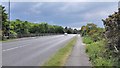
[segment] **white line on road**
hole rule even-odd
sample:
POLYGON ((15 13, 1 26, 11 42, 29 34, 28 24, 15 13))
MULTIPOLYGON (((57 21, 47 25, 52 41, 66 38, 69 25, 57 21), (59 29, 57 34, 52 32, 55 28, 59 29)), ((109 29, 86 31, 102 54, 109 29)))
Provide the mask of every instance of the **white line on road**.
POLYGON ((28 45, 22 45, 24 46, 15 47, 4 50, 1 51, 7 51, 19 48, 27 46, 28 45))
MULTIPOLYGON (((15 47, 3 50, 2 49, 3 52, 8 51, 15 49, 24 47, 29 45, 30 44, 26 44, 26 45, 15 47)), ((59 37, 61 36, 57 36, 55 37, 51 37, 54 38, 59 37)), ((72 35, 70 36, 74 36, 76 35, 72 35)), ((64 36, 63 34, 62 36, 64 36)), ((49 39, 49 38, 48 37, 48 39, 49 39)))
MULTIPOLYGON (((15 47, 3 50, 2 49, 3 53, 5 51, 9 51, 15 49, 24 47, 29 45, 30 44, 26 44, 26 45, 15 47)), ((54 36, 56 37, 53 37, 50 39, 54 38, 61 37, 59 36, 54 36)), ((47 40, 50 38, 46 39, 47 40)))

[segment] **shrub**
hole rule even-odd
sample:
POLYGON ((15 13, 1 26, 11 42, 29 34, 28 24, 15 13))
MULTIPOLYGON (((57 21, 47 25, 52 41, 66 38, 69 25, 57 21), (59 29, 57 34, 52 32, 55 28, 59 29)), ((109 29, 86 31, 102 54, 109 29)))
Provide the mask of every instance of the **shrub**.
MULTIPOLYGON (((86 48, 86 52, 87 52, 90 58, 90 60, 94 66, 112 66, 113 64, 113 60, 112 59, 108 59, 104 57, 105 48, 104 44, 105 46, 105 41, 104 40, 100 40, 102 41, 98 41, 90 44, 87 44, 86 48)), ((110 55, 105 54, 108 56, 110 55)))
POLYGON ((118 66, 120 67, 120 9, 119 7, 119 11, 114 13, 114 14, 107 16, 109 17, 104 20, 103 21, 105 28, 106 32, 105 30, 105 37, 108 42, 107 43, 107 48, 106 46, 107 52, 106 51, 107 54, 110 53, 110 56, 113 56, 111 57, 115 59, 114 63, 116 63, 113 65, 118 66))
POLYGON ((9 38, 13 39, 11 38, 17 38, 17 33, 11 30, 10 33, 10 34, 9 38))
POLYGON ((91 37, 86 36, 86 37, 83 38, 83 42, 87 44, 89 44, 93 43, 93 41, 91 37))

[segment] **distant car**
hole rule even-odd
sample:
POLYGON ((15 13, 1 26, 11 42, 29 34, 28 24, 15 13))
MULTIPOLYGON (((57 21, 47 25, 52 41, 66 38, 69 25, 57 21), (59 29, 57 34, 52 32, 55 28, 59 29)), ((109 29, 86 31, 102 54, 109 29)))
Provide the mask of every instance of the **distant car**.
POLYGON ((67 33, 64 33, 65 36, 67 36, 67 33))

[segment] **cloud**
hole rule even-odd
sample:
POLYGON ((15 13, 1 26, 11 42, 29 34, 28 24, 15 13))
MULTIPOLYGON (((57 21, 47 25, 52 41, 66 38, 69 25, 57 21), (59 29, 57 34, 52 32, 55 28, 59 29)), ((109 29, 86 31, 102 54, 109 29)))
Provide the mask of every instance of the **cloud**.
POLYGON ((17 18, 21 19, 22 20, 26 20, 32 22, 48 22, 50 24, 54 24, 58 25, 74 27, 78 28, 82 26, 83 25, 84 25, 89 22, 92 22, 96 24, 101 27, 103 27, 103 25, 101 19, 107 18, 106 17, 110 14, 111 14, 115 11, 117 11, 117 2, 15 2, 11 3, 11 19, 14 20, 17 18))
POLYGON ((0 5, 2 5, 2 2, 0 2, 0 5))
MULTIPOLYGON (((10 0, 12 2, 118 2, 120 0, 10 0)), ((8 2, 9 0, 1 0, 1 2, 8 2)))
MULTIPOLYGON (((33 13, 37 14, 41 13, 40 9, 38 12, 38 9, 42 7, 42 3, 36 3, 35 5, 28 9, 29 12, 30 10, 32 14, 33 13)), ((27 12, 26 11, 26 13, 27 13, 27 12)))

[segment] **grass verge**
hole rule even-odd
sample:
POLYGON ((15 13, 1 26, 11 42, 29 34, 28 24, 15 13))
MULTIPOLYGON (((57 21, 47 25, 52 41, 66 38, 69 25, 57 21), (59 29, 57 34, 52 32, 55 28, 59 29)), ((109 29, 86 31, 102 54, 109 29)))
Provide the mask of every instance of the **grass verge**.
POLYGON ((8 39, 4 40, 0 40, 0 42, 10 42, 16 40, 14 39, 8 39))
POLYGON ((92 41, 91 37, 85 36, 83 39, 83 43, 88 44, 89 44, 93 43, 93 39, 92 41))
POLYGON ((65 46, 66 47, 61 48, 53 57, 46 62, 43 66, 63 66, 65 64, 66 60, 70 54, 74 45, 75 45, 77 38, 75 37, 71 39, 65 46))
MULTIPOLYGON (((104 53, 106 49, 105 48, 105 40, 104 39, 96 42, 92 42, 88 43, 90 39, 90 37, 87 38, 87 37, 82 38, 85 39, 83 41, 86 45, 86 52, 89 56, 90 60, 91 61, 93 66, 112 66, 113 64, 113 63, 112 59, 108 59, 104 57, 105 54, 104 53)), ((106 55, 107 57, 107 54, 106 55)))

